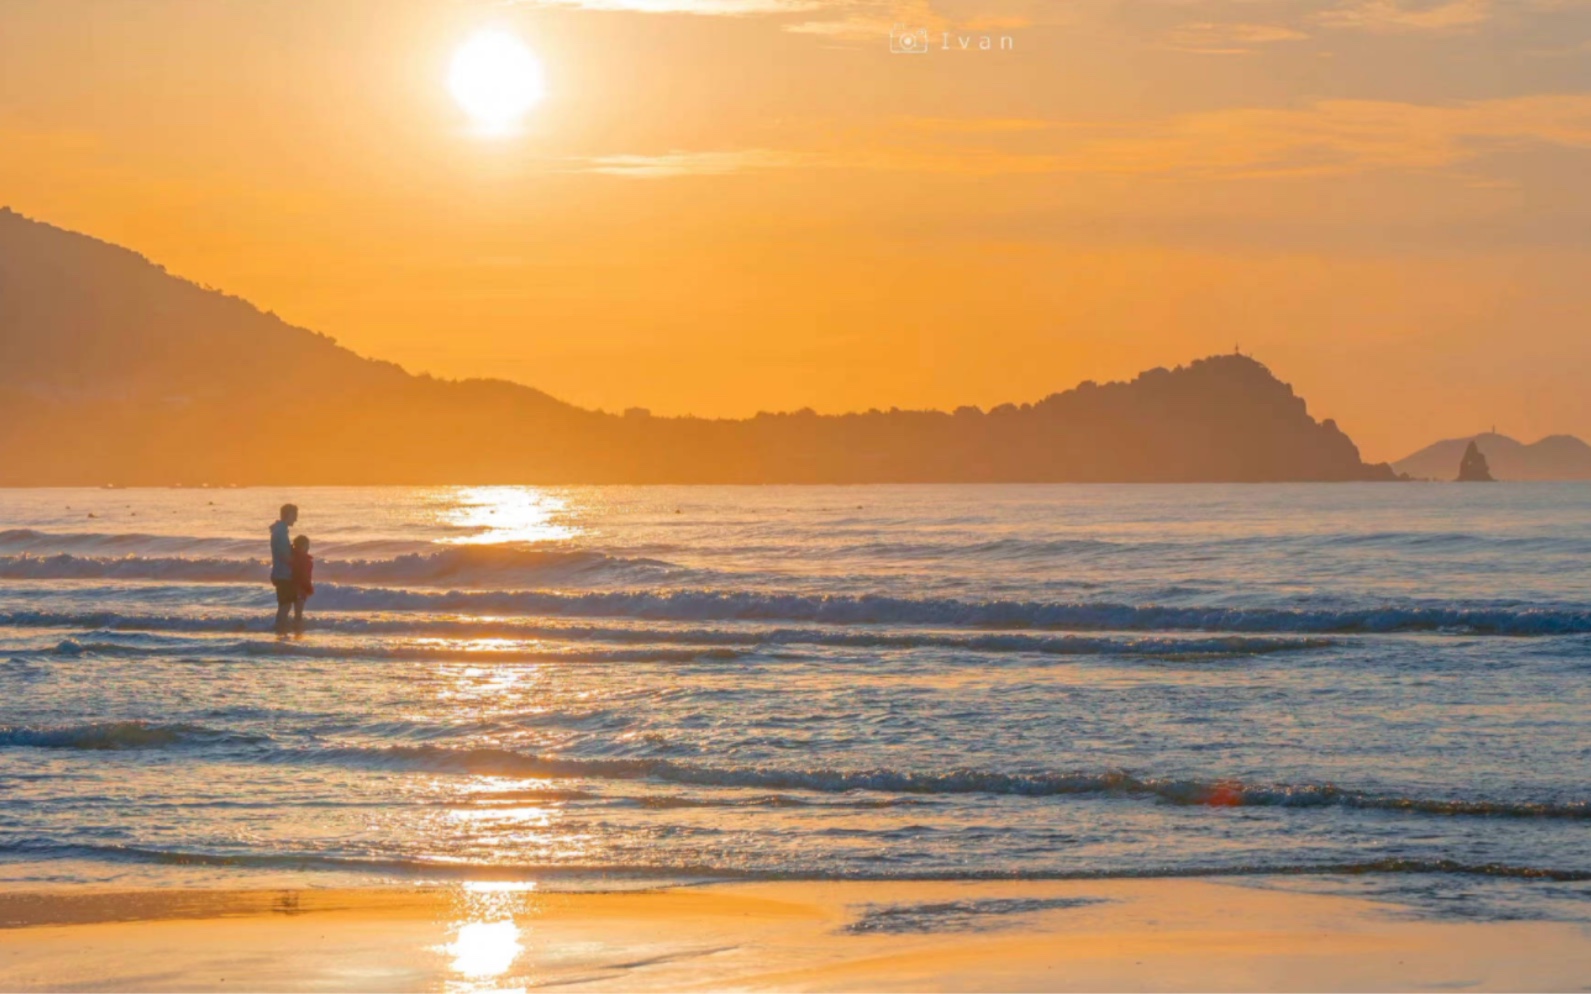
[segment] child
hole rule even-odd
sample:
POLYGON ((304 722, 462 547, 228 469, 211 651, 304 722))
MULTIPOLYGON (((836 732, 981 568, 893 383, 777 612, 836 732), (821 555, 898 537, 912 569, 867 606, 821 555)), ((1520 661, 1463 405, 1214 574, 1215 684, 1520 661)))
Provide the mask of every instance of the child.
POLYGON ((307 597, 314 593, 312 578, 314 562, 309 552, 310 542, 308 537, 302 534, 293 539, 291 562, 293 584, 296 589, 296 599, 294 605, 294 625, 301 627, 303 610, 307 597))

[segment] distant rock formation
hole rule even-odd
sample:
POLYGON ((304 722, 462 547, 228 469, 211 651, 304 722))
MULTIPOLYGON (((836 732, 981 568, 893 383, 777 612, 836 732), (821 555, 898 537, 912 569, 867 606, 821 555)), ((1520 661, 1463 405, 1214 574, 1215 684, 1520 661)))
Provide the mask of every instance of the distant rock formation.
POLYGON ((1445 480, 1452 478, 1454 466, 1461 460, 1468 445, 1473 442, 1485 458, 1494 478, 1507 481, 1546 481, 1591 480, 1591 446, 1573 435, 1551 435, 1527 445, 1502 434, 1485 433, 1471 437, 1445 440, 1426 447, 1393 464, 1393 469, 1414 479, 1445 480))
POLYGON ((498 380, 447 381, 409 374, 394 364, 362 358, 325 336, 289 325, 241 300, 172 276, 131 251, 0 210, 0 484, 277 484, 1053 482, 1318 481, 1393 479, 1389 466, 1364 464, 1354 443, 1330 420, 1316 422, 1290 387, 1253 359, 1230 354, 1143 373, 1130 382, 1082 385, 1036 402, 951 412, 894 410, 830 416, 805 411, 735 420, 656 417, 638 407, 619 415, 580 409, 531 388, 498 380))
POLYGON ((1494 482, 1488 466, 1486 458, 1472 439, 1468 445, 1461 460, 1457 478, 1457 482, 1494 482))

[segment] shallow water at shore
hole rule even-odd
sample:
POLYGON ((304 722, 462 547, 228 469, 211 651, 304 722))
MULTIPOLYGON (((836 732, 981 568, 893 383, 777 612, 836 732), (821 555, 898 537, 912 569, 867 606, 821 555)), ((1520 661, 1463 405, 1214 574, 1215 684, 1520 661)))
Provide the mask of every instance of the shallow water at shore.
POLYGON ((1335 895, 1289 893, 1270 880, 742 883, 613 893, 552 893, 527 885, 258 890, 37 891, 0 897, 0 988, 11 990, 211 990, 229 988, 320 991, 653 990, 1567 990, 1579 988, 1591 964, 1591 931, 1570 922, 1419 921, 1384 903, 1335 895))

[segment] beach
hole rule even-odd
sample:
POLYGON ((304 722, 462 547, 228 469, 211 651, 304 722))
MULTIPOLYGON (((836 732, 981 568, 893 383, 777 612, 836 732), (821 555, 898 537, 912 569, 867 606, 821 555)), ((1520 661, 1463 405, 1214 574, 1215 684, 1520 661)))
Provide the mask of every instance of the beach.
POLYGON ((0 899, 0 990, 125 990, 447 991, 575 988, 582 990, 1581 990, 1591 981, 1591 929, 1571 923, 1432 921, 1390 904, 1271 888, 1265 881, 1139 880, 1024 883, 756 883, 611 893, 548 893, 483 884, 469 888, 9 894, 0 899))

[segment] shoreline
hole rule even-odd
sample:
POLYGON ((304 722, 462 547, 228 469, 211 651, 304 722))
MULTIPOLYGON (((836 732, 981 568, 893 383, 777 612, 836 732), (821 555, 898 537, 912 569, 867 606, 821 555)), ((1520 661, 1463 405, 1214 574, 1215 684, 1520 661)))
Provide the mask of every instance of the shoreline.
POLYGON ((1054 880, 1050 881, 743 882, 611 891, 541 891, 533 885, 481 882, 447 886, 123 891, 69 887, 0 890, 0 990, 483 990, 575 987, 582 990, 1160 990, 1584 989, 1591 980, 1591 924, 1548 921, 1470 921, 1416 917, 1408 907, 1359 897, 1274 889, 1253 878, 1054 880))

